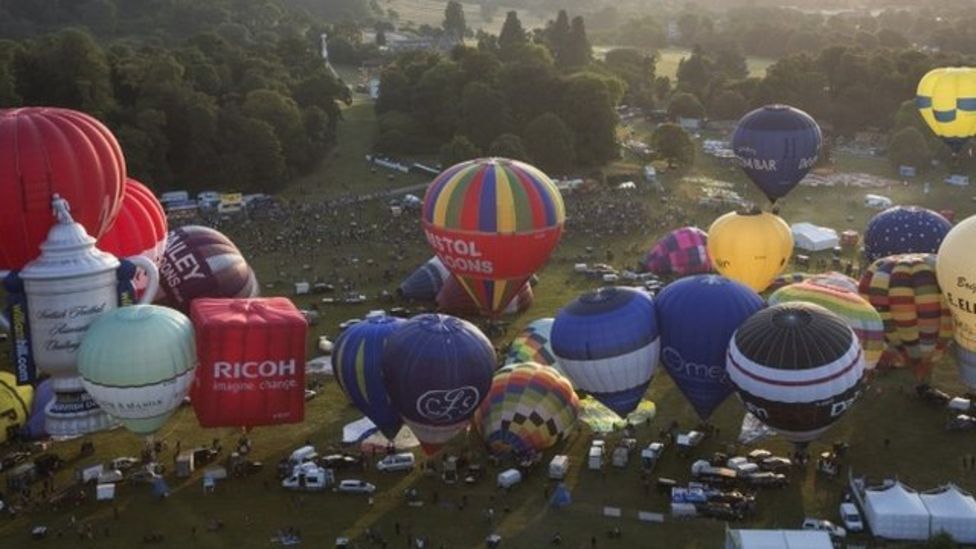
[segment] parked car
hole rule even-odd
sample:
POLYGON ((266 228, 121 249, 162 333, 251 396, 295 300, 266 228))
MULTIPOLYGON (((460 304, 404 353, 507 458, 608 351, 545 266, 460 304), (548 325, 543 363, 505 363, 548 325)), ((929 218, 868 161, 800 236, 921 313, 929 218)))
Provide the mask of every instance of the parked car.
POLYGON ((746 477, 746 481, 753 486, 763 486, 782 487, 789 483, 786 476, 782 474, 765 471, 763 472, 755 473, 746 477))
POLYGON ((126 471, 139 464, 139 460, 137 458, 129 456, 121 457, 113 459, 110 463, 110 469, 117 469, 122 471, 126 471))
POLYGON ((371 494, 376 491, 376 486, 363 480, 353 479, 341 480, 337 488, 337 492, 348 493, 354 493, 371 494))
POLYGON ((415 465, 415 456, 411 453, 407 452, 388 455, 379 461, 376 466, 377 470, 388 472, 409 471, 413 469, 415 465))
POLYGON ((318 461, 319 465, 326 468, 339 469, 361 465, 362 459, 363 458, 347 454, 332 454, 319 458, 318 461))
POLYGON ((774 455, 771 452, 765 449, 756 449, 749 452, 746 456, 749 460, 757 463, 774 455))
POLYGON ((163 466, 154 462, 153 463, 149 463, 130 472, 128 479, 130 482, 137 483, 152 483, 163 474, 164 470, 163 466))
POLYGON ((724 503, 710 503, 712 502, 697 506, 700 513, 704 516, 717 519, 730 521, 741 520, 743 516, 742 512, 731 505, 724 503))
POLYGON ((805 518, 801 527, 805 530, 815 530, 827 532, 833 541, 843 540, 846 536, 846 532, 844 528, 836 525, 827 520, 812 518, 805 518))
POLYGON ((792 466, 792 462, 790 459, 776 456, 768 457, 758 462, 759 467, 765 471, 776 472, 790 469, 792 466))
POLYGON ((850 502, 841 503, 839 511, 842 521, 846 530, 852 532, 860 532, 864 530, 864 525, 860 514, 855 504, 850 502))

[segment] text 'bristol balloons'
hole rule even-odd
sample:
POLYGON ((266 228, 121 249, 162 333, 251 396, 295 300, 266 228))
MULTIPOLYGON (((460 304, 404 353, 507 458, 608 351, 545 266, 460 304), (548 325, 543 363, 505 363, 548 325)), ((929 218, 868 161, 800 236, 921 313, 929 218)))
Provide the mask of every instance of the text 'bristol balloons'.
POLYGON ((425 453, 433 454, 468 425, 470 418, 487 394, 496 364, 496 358, 491 343, 483 333, 471 323, 452 316, 435 314, 422 314, 409 320, 389 336, 382 360, 384 381, 391 401, 421 443, 425 453))
POLYGON ((754 211, 745 213, 735 212, 727 213, 715 220, 710 227, 708 235, 708 250, 712 263, 721 274, 748 286, 757 292, 761 292, 767 288, 784 268, 793 250, 794 242, 790 228, 783 219, 771 213, 754 211))
POLYGON ((817 162, 822 143, 821 131, 815 120, 804 111, 784 105, 768 105, 746 114, 739 122, 733 135, 732 146, 740 165, 748 176, 772 203, 788 194, 806 175, 817 162))
POLYGON ((405 299, 428 301, 434 301, 443 286, 444 282, 450 275, 446 268, 438 257, 434 256, 403 280, 397 290, 398 294, 405 299))
POLYGON ((863 357, 859 342, 842 318, 815 304, 794 302, 772 306, 755 314, 736 331, 729 348, 727 362, 729 376, 746 408, 761 421, 788 440, 802 444, 818 438, 848 409, 861 394, 864 371, 863 357))
POLYGON ((553 352, 550 339, 551 330, 554 322, 554 318, 542 318, 534 321, 527 325, 512 341, 505 356, 505 365, 527 362, 531 362, 545 366, 551 366, 562 372, 558 366, 557 360, 553 352))
POLYGON ((851 291, 818 283, 818 279, 812 279, 806 282, 785 286, 769 296, 769 305, 775 305, 788 302, 807 302, 819 305, 838 315, 851 327, 858 339, 864 353, 865 367, 868 371, 874 369, 881 357, 886 345, 884 324, 880 315, 873 306, 858 294, 856 289, 851 291))
POLYGON ((976 254, 973 249, 976 244, 976 217, 969 217, 961 222, 948 233, 942 243, 937 255, 937 273, 939 284, 954 321, 954 338, 957 345, 957 357, 963 382, 971 388, 976 388, 976 328, 976 254))
POLYGON ((17 270, 40 254, 39 246, 55 221, 51 208, 53 195, 57 194, 70 203, 72 218, 84 226, 88 234, 97 239, 107 231, 115 219, 123 197, 126 169, 122 151, 114 136, 103 124, 86 114, 68 109, 40 107, 27 107, 14 109, 0 109, 0 270, 17 270))
POLYGON ((713 412, 734 390, 728 379, 725 362, 729 344, 734 332, 744 321, 766 305, 755 291, 742 284, 717 275, 698 275, 677 280, 667 286, 659 293, 655 302, 661 334, 661 360, 666 370, 702 420, 706 421, 713 412))
MULTIPOLYGON (((26 425, 32 409, 32 402, 34 395, 34 388, 30 385, 17 385, 15 376, 8 372, 0 372, 0 412, 4 412, 0 416, 0 444, 6 442, 9 432, 16 431, 16 427, 26 425)), ((39 413, 43 417, 43 410, 39 413)))
POLYGON ((879 313, 885 328, 885 336, 890 350, 895 353, 895 366, 911 366, 918 380, 924 380, 941 357, 952 336, 952 317, 941 294, 936 273, 936 256, 932 254, 904 254, 877 259, 863 274, 860 281, 859 292, 879 313))
POLYGON ((887 256, 908 253, 936 253, 944 237, 952 228, 952 224, 941 215, 931 210, 915 206, 895 206, 875 215, 869 222, 864 235, 864 253, 869 262, 887 256))
POLYGON ((649 252, 644 261, 644 269, 659 276, 675 275, 684 276, 692 274, 710 272, 712 268, 707 249, 707 233, 696 227, 682 227, 671 232, 658 241, 649 252))
POLYGON ((193 326, 187 317, 172 309, 151 305, 136 305, 112 310, 102 315, 90 325, 78 352, 78 367, 85 389, 104 411, 119 421, 128 429, 138 435, 151 435, 160 429, 186 397, 193 379, 196 362, 196 356, 193 326))
POLYGON ((250 427, 301 422, 304 418, 307 321, 287 297, 245 299, 197 299, 192 303, 191 314, 196 334, 198 369, 191 393, 193 407, 201 427, 250 427))
MULTIPOLYGON (((471 316, 479 314, 479 307, 454 276, 448 276, 437 296, 438 310, 443 313, 459 316, 471 316)), ((523 312, 531 306, 534 300, 534 293, 530 283, 526 282, 515 296, 501 312, 502 315, 515 315, 523 312)))
POLYGON ((966 67, 934 68, 919 81, 915 102, 922 117, 935 134, 957 153, 970 137, 976 134, 976 69, 966 67))
POLYGON ((488 394, 473 417, 473 423, 493 454, 503 456, 529 456, 538 454, 558 443, 576 424, 580 409, 579 400, 570 382, 554 369, 533 363, 520 363, 503 368, 494 375, 488 394))
POLYGON ((537 168, 521 162, 498 158, 474 160, 455 165, 442 172, 428 187, 422 211, 422 220, 427 240, 437 255, 486 314, 498 314, 505 308, 533 273, 545 264, 561 236, 565 219, 564 205, 559 191, 549 178, 537 168))
POLYGON ((405 320, 383 314, 367 316, 364 320, 345 330, 336 340, 332 363, 336 380, 343 391, 353 404, 371 420, 388 439, 392 440, 397 434, 402 426, 402 419, 389 398, 383 378, 382 365, 382 356, 389 336, 398 328, 404 324, 405 320))
POLYGON ((551 333, 551 343, 559 365, 576 388, 588 392, 622 418, 635 409, 647 390, 658 363, 660 344, 659 332, 654 303, 650 295, 643 291, 624 287, 608 287, 585 293, 558 312, 551 333))
POLYGON ((191 302, 197 298, 245 298, 257 296, 260 289, 254 273, 235 245, 224 235, 213 229, 200 226, 184 226, 170 232, 160 267, 160 292, 164 303, 184 311, 189 310, 191 302))

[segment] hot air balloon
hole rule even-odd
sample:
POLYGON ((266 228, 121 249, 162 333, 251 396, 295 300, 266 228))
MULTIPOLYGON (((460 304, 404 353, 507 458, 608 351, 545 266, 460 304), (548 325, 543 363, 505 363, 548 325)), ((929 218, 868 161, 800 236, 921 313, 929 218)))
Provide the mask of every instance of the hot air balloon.
POLYGON ((257 296, 260 289, 254 273, 235 245, 224 235, 213 229, 200 226, 184 226, 170 232, 160 267, 160 291, 162 302, 183 311, 189 310, 191 302, 197 298, 245 298, 257 296))
POLYGON ((822 146, 821 131, 815 120, 803 111, 784 105, 768 105, 746 114, 739 122, 733 135, 732 146, 741 167, 768 199, 773 202, 789 193, 806 175, 816 163, 822 146))
POLYGON ((423 314, 411 319, 389 336, 382 358, 383 377, 391 400, 428 455, 433 454, 468 425, 470 418, 487 394, 496 364, 494 349, 486 336, 471 323, 449 315, 423 314))
POLYGON ((886 345, 884 324, 880 315, 873 306, 858 294, 856 289, 852 291, 819 283, 819 279, 812 279, 802 283, 789 285, 778 290, 769 296, 769 305, 775 305, 788 302, 807 302, 819 305, 838 315, 852 328, 860 343, 863 351, 866 371, 874 369, 881 357, 886 345))
POLYGON ((745 320, 765 306, 761 297, 749 287, 718 275, 698 275, 677 280, 664 288, 659 294, 655 302, 661 333, 661 361, 679 389, 691 404, 702 421, 707 421, 713 412, 734 390, 728 381, 725 363, 728 346, 734 332, 745 320))
POLYGON ((342 390, 353 404, 371 420, 389 440, 393 440, 402 426, 402 419, 390 400, 383 378, 381 359, 389 336, 398 328, 404 324, 405 320, 383 314, 367 316, 364 320, 343 331, 336 341, 332 362, 336 380, 342 390))
POLYGON ((754 211, 749 213, 730 212, 713 221, 708 234, 708 251, 713 265, 722 275, 745 284, 758 292, 765 290, 785 266, 793 250, 793 238, 790 228, 783 219, 771 213, 754 211))
POLYGON ((650 295, 640 290, 624 287, 608 287, 585 293, 558 312, 551 330, 551 344, 560 366, 577 389, 590 393, 603 404, 622 417, 635 409, 647 390, 658 363, 660 340, 654 304, 650 295))
POLYGON ((976 255, 972 252, 976 241, 976 216, 963 220, 947 234, 938 251, 937 262, 937 276, 945 301, 952 315, 954 323, 954 334, 961 377, 967 386, 976 389, 976 255))
POLYGON ((941 356, 952 335, 952 317, 941 295, 936 274, 936 256, 932 254, 903 254, 877 259, 862 275, 859 288, 860 294, 880 313, 885 329, 885 336, 890 350, 894 351, 895 366, 912 366, 919 381, 925 379, 941 356))
POLYGON ((307 321, 287 297, 243 299, 196 299, 191 306, 191 316, 196 333, 198 372, 191 390, 192 404, 201 427, 239 427, 246 430, 256 426, 296 423, 304 420, 307 321))
POLYGON ((126 169, 122 151, 112 133, 102 124, 87 114, 67 109, 43 107, 28 107, 12 109, 0 109, 0 270, 18 270, 40 254, 39 246, 45 239, 55 220, 51 207, 53 196, 57 194, 70 203, 73 219, 84 226, 89 235, 98 238, 110 228, 119 210, 123 197, 126 169))
POLYGON ((441 173, 428 187, 422 211, 422 221, 427 240, 437 255, 471 296, 485 314, 498 315, 508 305, 532 274, 544 265, 560 238, 565 218, 564 205, 559 191, 549 178, 537 168, 521 162, 498 158, 474 160, 455 165, 441 173))
POLYGON ((489 392, 473 416, 473 424, 481 435, 494 455, 523 457, 536 455, 558 443, 576 424, 580 408, 579 400, 569 381, 554 369, 532 363, 520 363, 504 367, 494 375, 489 392))
POLYGON ((931 210, 915 206, 896 206, 879 213, 870 220, 864 235, 864 253, 869 262, 887 256, 908 253, 936 253, 943 239, 952 227, 951 223, 939 214, 931 210))
MULTIPOLYGON (((438 310, 443 313, 459 316, 473 316, 479 314, 479 307, 461 285, 454 276, 449 276, 437 296, 438 310)), ((533 304, 534 296, 531 284, 527 281, 516 295, 502 311, 501 315, 515 315, 525 311, 533 304)))
POLYGON ((152 305, 134 305, 113 310, 103 314, 90 326, 78 351, 78 367, 85 389, 105 412, 117 419, 129 430, 139 435, 148 436, 159 430, 186 397, 193 379, 196 363, 193 327, 188 318, 176 310, 152 305))
POLYGON ((37 440, 47 437, 45 409, 55 400, 55 393, 52 379, 48 378, 37 385, 34 389, 34 396, 29 418, 23 426, 21 430, 21 436, 28 440, 37 440))
MULTIPOLYGON (((159 266, 165 248, 167 233, 167 224, 166 215, 161 204, 147 188, 137 181, 128 178, 119 213, 111 227, 97 242, 97 247, 118 257, 143 256, 159 266)), ((147 281, 143 274, 134 280, 135 287, 139 290, 145 289, 147 281)))
POLYGON ((684 276, 692 274, 710 272, 712 268, 707 249, 707 233, 696 227, 682 227, 671 232, 658 241, 645 258, 643 265, 646 270, 659 276, 684 276))
POLYGON ((554 322, 554 318, 542 318, 529 323, 512 341, 505 356, 505 365, 527 362, 531 362, 545 366, 553 367, 563 373, 559 368, 557 360, 553 352, 550 340, 551 329, 554 322))
MULTIPOLYGON (((34 387, 30 385, 18 385, 15 376, 8 372, 0 372, 0 444, 6 442, 9 434, 16 431, 27 423, 31 412, 34 395, 34 387)), ((43 417, 43 410, 41 416, 43 417)))
POLYGON ((409 275, 398 287, 397 292, 404 299, 428 301, 434 301, 450 274, 439 258, 435 255, 409 275))
POLYGON ((768 307, 749 318, 736 332, 731 341, 727 359, 729 377, 748 411, 785 438, 801 446, 821 436, 861 395, 864 370, 862 350, 852 330, 841 318, 820 306, 810 303, 791 302, 768 307))
POLYGON ((838 290, 856 293, 859 291, 859 281, 840 272, 832 271, 813 275, 808 280, 811 284, 833 288, 838 290))
POLYGON ((939 137, 956 153, 976 132, 976 69, 966 67, 934 68, 919 81, 915 102, 922 117, 935 134, 939 137))

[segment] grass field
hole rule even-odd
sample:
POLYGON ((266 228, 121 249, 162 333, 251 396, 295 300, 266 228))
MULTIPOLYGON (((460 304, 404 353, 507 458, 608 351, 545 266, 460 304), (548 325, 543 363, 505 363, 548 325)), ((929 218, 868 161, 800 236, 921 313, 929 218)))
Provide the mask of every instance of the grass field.
MULTIPOLYGON (((524 28, 529 29, 544 27, 548 17, 536 15, 525 9, 498 6, 490 18, 485 18, 478 3, 462 2, 466 23, 473 31, 482 30, 496 35, 499 33, 507 12, 514 9, 517 13, 524 28)), ((410 23, 416 26, 425 24, 437 27, 442 25, 444 18, 444 13, 447 2, 443 0, 383 0, 379 3, 385 10, 394 9, 399 15, 399 23, 410 23)))
MULTIPOLYGON (((307 439, 322 450, 340 440, 342 425, 359 417, 329 378, 322 392, 306 406, 306 421, 298 425, 254 429, 254 458, 268 464, 259 476, 220 483, 214 495, 202 494, 200 470, 188 479, 166 478, 174 492, 168 500, 154 501, 147 486, 121 485, 116 503, 90 502, 69 510, 40 509, 29 516, 0 520, 0 546, 134 548, 149 531, 165 534, 164 547, 266 547, 274 530, 288 526, 301 529, 305 547, 330 547, 337 535, 361 537, 367 528, 381 531, 393 547, 407 544, 393 533, 397 522, 404 533, 431 537, 432 547, 481 547, 483 538, 493 530, 504 537, 503 547, 534 549, 545 547, 554 531, 562 533, 564 548, 589 548, 591 535, 599 538, 599 547, 717 547, 726 526, 719 521, 699 520, 647 524, 637 521, 636 511, 666 512, 668 499, 652 490, 645 495, 635 462, 625 469, 608 469, 604 475, 582 469, 590 432, 582 428, 556 450, 571 454, 572 463, 567 483, 573 491, 573 504, 562 510, 549 509, 544 499, 545 471, 534 472, 509 494, 494 489, 494 468, 474 487, 449 486, 418 471, 408 475, 340 473, 339 478, 362 477, 380 487, 372 508, 363 497, 325 493, 296 496, 276 486, 273 464, 307 439), (65 533, 35 544, 29 540, 30 526, 42 524, 65 533), (78 542, 70 523, 72 516, 80 523, 93 525, 98 541, 78 542), (420 508, 406 507, 401 493, 410 486, 419 488, 426 504, 420 508), (623 518, 602 517, 605 504, 623 508, 623 518), (227 525, 221 532, 206 532, 205 523, 214 517, 227 525), (618 525, 624 534, 620 540, 607 540, 603 533, 618 525), (489 506, 497 510, 493 527, 484 513, 489 506), (463 510, 456 508, 463 496, 468 500, 463 510)), ((810 452, 816 454, 834 439, 850 442, 849 466, 876 479, 895 476, 922 490, 950 481, 976 491, 976 473, 962 470, 961 457, 976 452, 973 435, 944 432, 944 412, 925 406, 910 395, 913 380, 909 372, 899 371, 877 377, 863 398, 810 452)), ((282 194, 289 199, 313 201, 338 194, 370 192, 424 181, 400 176, 390 182, 382 171, 373 175, 364 163, 374 122, 369 104, 360 101, 345 111, 340 150, 325 161, 317 174, 291 184, 282 194)), ((265 293, 289 295, 291 282, 320 273, 361 281, 357 288, 371 296, 393 285, 369 279, 366 258, 389 265, 389 247, 382 242, 324 243, 319 253, 297 258, 282 250, 258 254, 245 250, 263 282, 276 284, 265 293)), ((656 230, 645 234, 628 234, 609 242, 590 235, 568 233, 542 273, 533 309, 514 320, 502 344, 529 320, 550 315, 581 292, 598 285, 571 273, 574 261, 598 259, 587 255, 586 246, 614 250, 617 266, 632 265, 661 232, 656 230)), ((757 515, 746 526, 796 527, 805 515, 836 519, 842 483, 819 478, 811 467, 793 472, 791 486, 759 494, 757 515)), ((860 206, 864 191, 800 187, 781 204, 781 215, 790 222, 807 220, 834 227, 862 229, 873 212, 860 206)), ((701 156, 689 174, 664 174, 667 199, 687 206, 687 222, 705 227, 720 213, 691 206, 699 191, 693 176, 729 181, 740 194, 758 201, 759 196, 738 172, 701 156)), ((639 444, 646 445, 673 419, 686 429, 698 422, 666 374, 658 373, 647 396, 657 404, 658 417, 638 431, 639 444)), ((172 447, 180 440, 184 449, 217 439, 229 448, 239 434, 232 429, 201 430, 189 408, 181 408, 158 436, 170 446, 163 461, 172 466, 172 447)), ((885 190, 896 202, 955 208, 960 217, 975 213, 970 191, 938 184, 924 197, 916 185, 885 190)), ((125 455, 138 455, 142 441, 122 430, 92 435, 98 455, 71 463, 58 478, 58 486, 67 486, 74 466, 125 455)), ((695 455, 704 457, 733 443, 743 411, 740 402, 730 398, 713 416, 720 435, 705 442, 695 455)), ((373 301, 360 306, 321 306, 322 322, 312 329, 312 336, 335 334, 338 322, 384 305, 373 301)), ((691 459, 682 459, 669 449, 654 475, 686 480, 691 459)), ((398 279, 431 253, 419 239, 393 267, 398 279)), ((890 168, 881 161, 839 158, 839 168, 889 173, 890 168)), ((934 374, 936 384, 952 392, 961 392, 953 364, 946 362, 934 374)), ((632 196, 645 203, 649 220, 656 218, 661 197, 647 190, 632 196)), ((455 439, 451 450, 483 453, 475 435, 455 439)), ((381 225, 389 222, 381 204, 367 206, 362 218, 381 225)), ((52 449, 67 458, 77 455, 79 440, 56 444, 52 449)), ((639 162, 627 158, 611 168, 623 174, 639 168, 639 162)), ((786 443, 775 439, 762 445, 782 455, 790 449, 786 443)), ((294 300, 303 308, 312 305, 317 298, 307 295, 294 300)), ((359 547, 371 546, 360 538, 359 547)))
MULTIPOLYGON (((673 80, 676 77, 678 66, 681 60, 691 55, 691 50, 685 48, 673 47, 668 47, 657 50, 658 59, 655 68, 655 74, 659 76, 667 76, 673 80)), ((776 61, 772 59, 755 57, 746 57, 747 68, 750 76, 763 76, 767 68, 776 61)), ((602 45, 598 45, 593 48, 595 57, 602 58, 608 52, 617 46, 602 45)))

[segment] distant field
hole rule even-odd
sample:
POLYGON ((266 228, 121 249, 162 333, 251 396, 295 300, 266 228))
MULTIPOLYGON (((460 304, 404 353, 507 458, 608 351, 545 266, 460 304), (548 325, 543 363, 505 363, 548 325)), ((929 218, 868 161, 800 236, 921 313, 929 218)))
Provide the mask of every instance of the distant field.
MULTIPOLYGON (((418 26, 424 24, 439 26, 443 23, 446 0, 381 0, 380 5, 385 10, 394 9, 399 15, 399 23, 412 23, 418 26)), ((480 29, 495 34, 499 33, 507 12, 514 8, 499 6, 489 20, 485 19, 478 4, 470 3, 463 3, 466 22, 469 27, 474 30, 480 29)), ((529 29, 544 26, 548 18, 554 18, 554 14, 548 17, 542 17, 534 15, 523 9, 516 9, 524 28, 529 29)))
MULTIPOLYGON (((679 63, 682 59, 691 55, 691 50, 684 48, 678 48, 671 47, 658 50, 658 60, 656 66, 656 74, 660 76, 666 76, 673 79, 676 75, 679 63)), ((767 68, 775 62, 774 59, 755 57, 747 57, 746 61, 750 76, 763 76, 767 68)), ((601 45, 599 46, 594 46, 594 55, 599 58, 604 56, 609 51, 619 46, 611 46, 601 45)))

